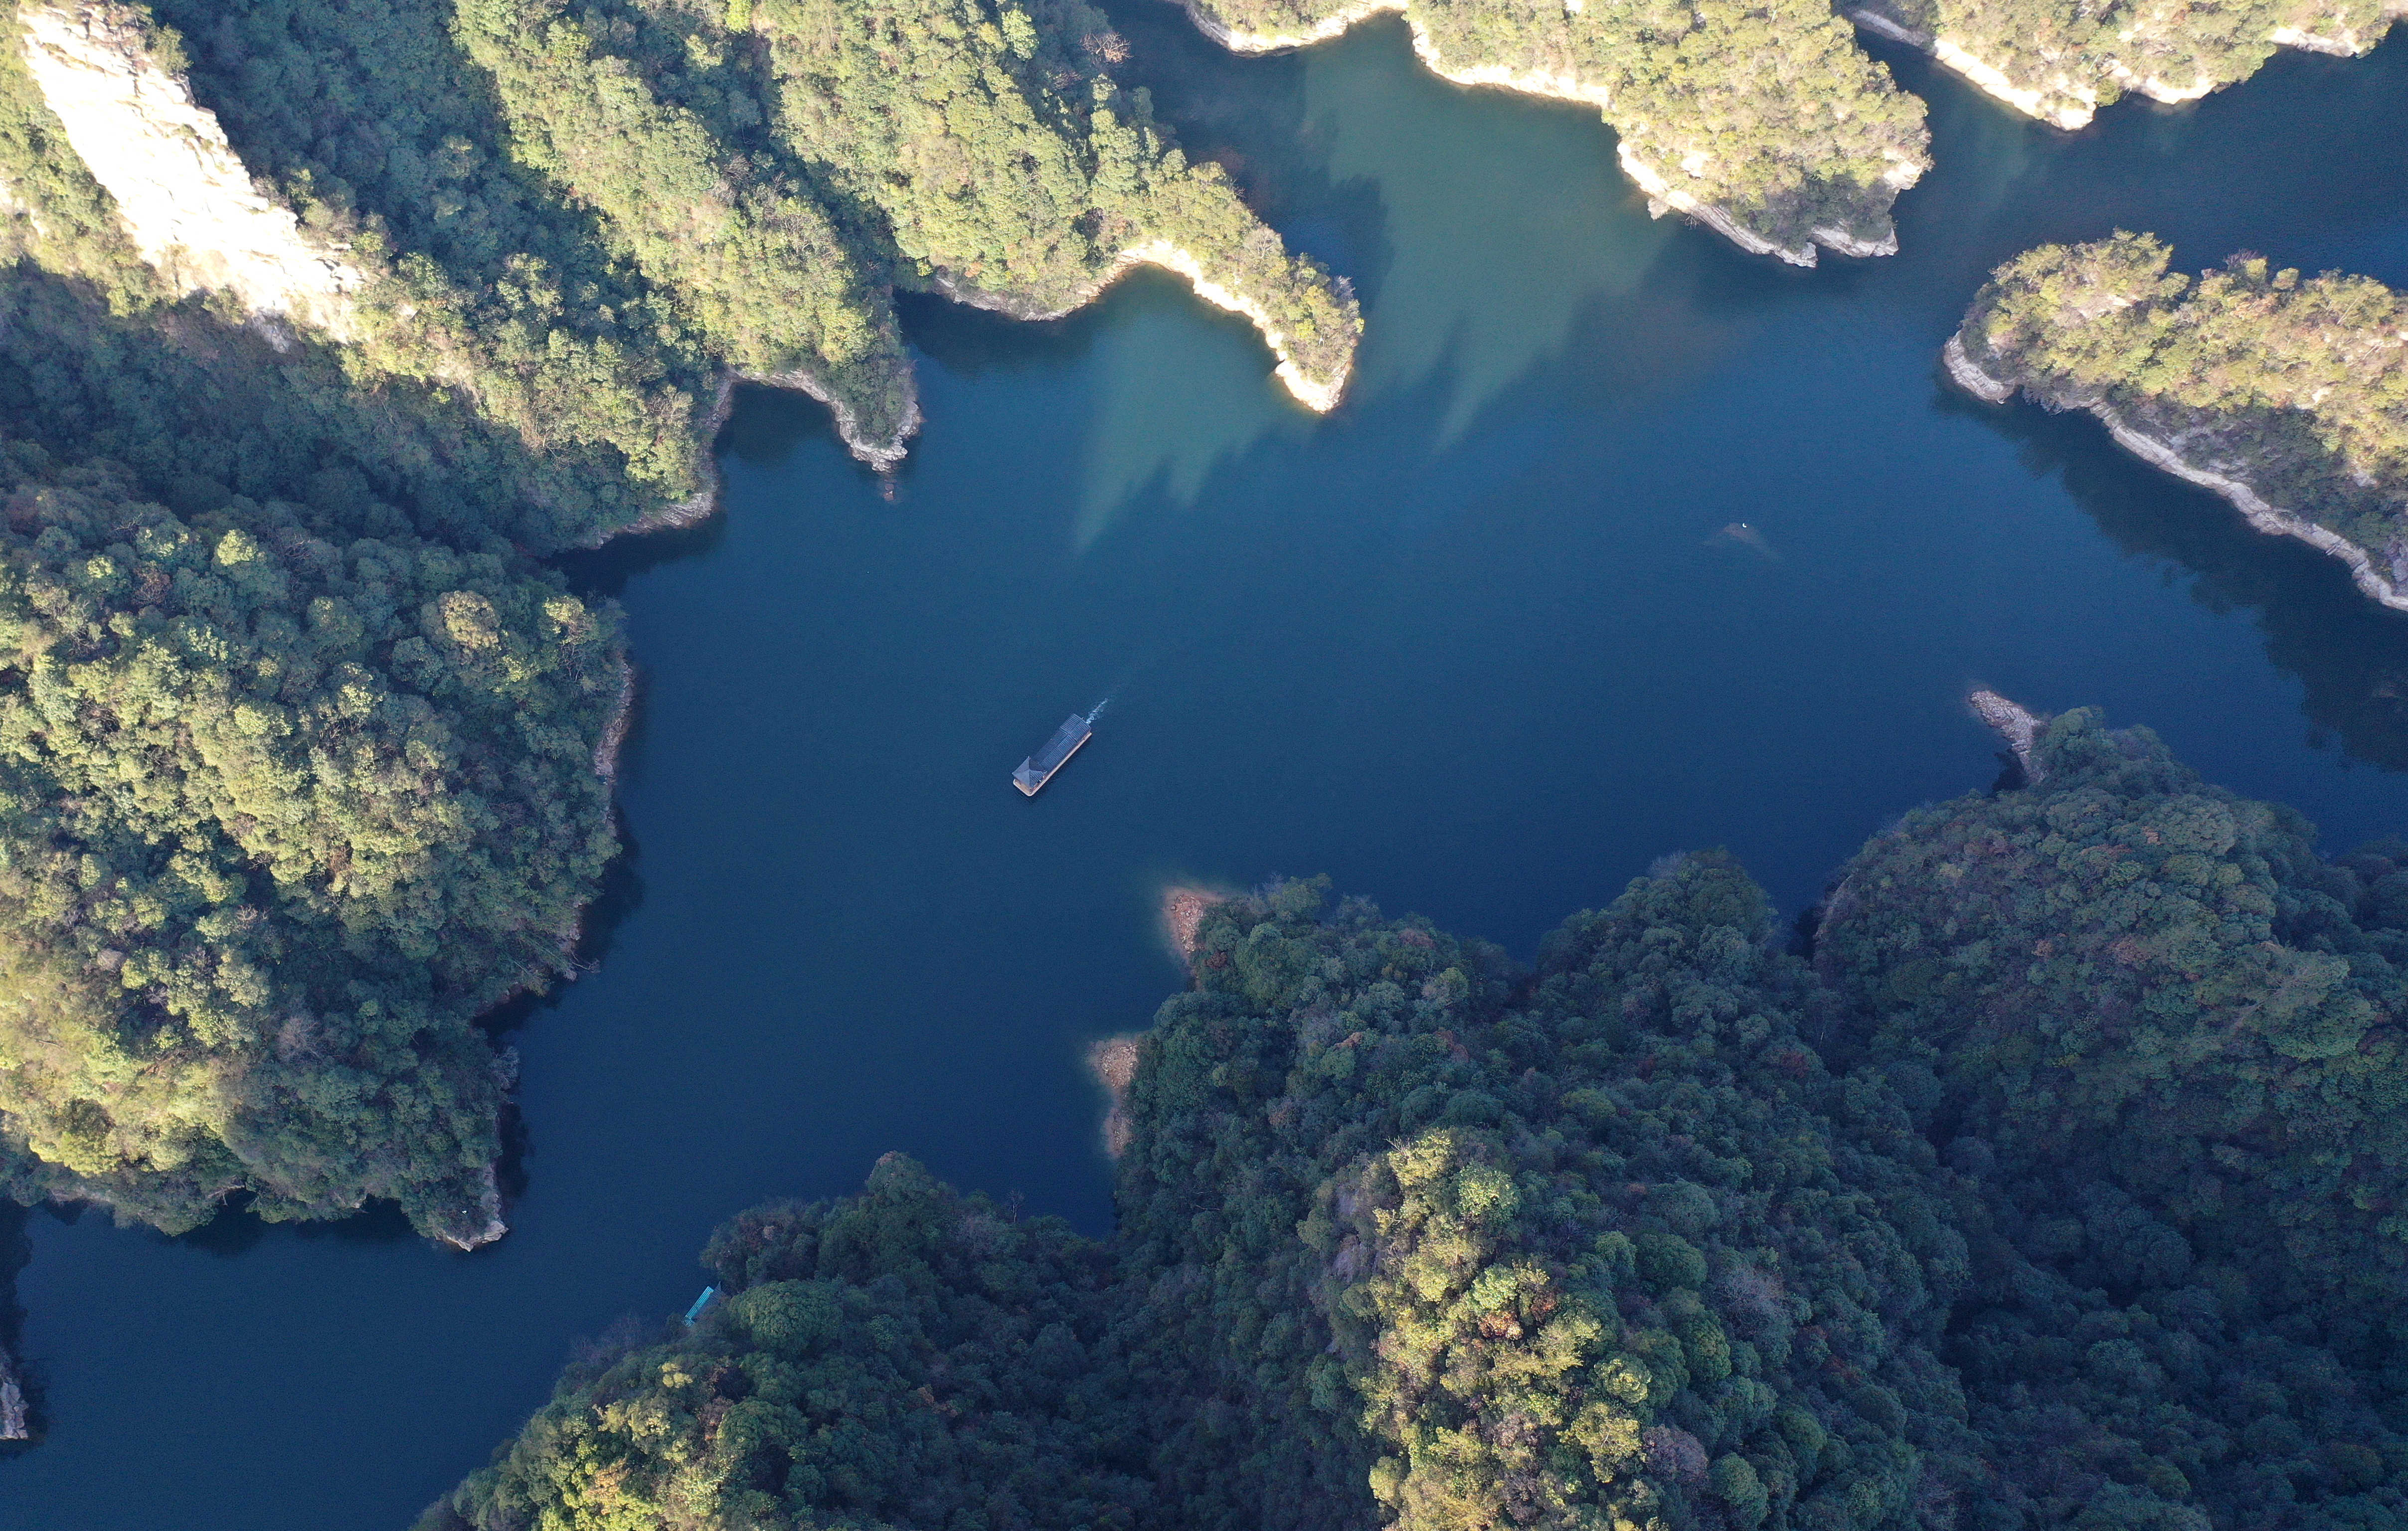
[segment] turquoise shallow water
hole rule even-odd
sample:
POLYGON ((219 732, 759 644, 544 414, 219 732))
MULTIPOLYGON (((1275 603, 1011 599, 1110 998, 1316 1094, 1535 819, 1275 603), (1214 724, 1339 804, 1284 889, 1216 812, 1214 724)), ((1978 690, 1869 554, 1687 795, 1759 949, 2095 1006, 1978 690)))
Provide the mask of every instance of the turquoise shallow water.
POLYGON ((749 395, 723 442, 728 512, 700 531, 611 551, 578 571, 625 600, 647 686, 623 799, 631 851, 607 910, 599 969, 520 1022, 524 1138, 509 1238, 470 1257, 436 1252, 377 1216, 326 1230, 265 1229, 238 1217, 179 1241, 41 1212, 27 1219, 22 1343, 43 1385, 49 1438, 0 1467, 0 1525, 83 1528, 399 1526, 534 1409, 576 1337, 686 1307, 708 1228, 752 1199, 849 1190, 886 1149, 1098 1230, 1110 1218, 1097 1097, 1079 1064, 1093 1037, 1140 1025, 1178 980, 1153 923, 1164 884, 1307 873, 1528 952, 1545 929, 1676 848, 1727 844, 1795 911, 1867 835, 1913 804, 1986 785, 1999 763, 1959 699, 1977 681, 2049 709, 2092 701, 2157 728, 2214 780, 2302 807, 2340 848, 2408 821, 2408 622, 2366 605, 2324 560, 2243 531, 2222 505, 2126 461, 2090 422, 1966 405, 1938 383, 1935 352, 1988 266, 2031 243, 2150 227, 2196 267, 2238 250, 2408 280, 2408 44, 2355 64, 2296 57, 2193 110, 2121 109, 2072 139, 2016 121, 1904 57, 1899 75, 1932 101, 1939 169, 1901 204, 1901 256, 1802 273, 1743 258, 1699 231, 1646 219, 1594 117, 1431 81, 1390 26, 1297 58, 1228 60, 1189 35, 1168 6, 1122 8, 1139 70, 1195 151, 1220 154, 1279 224, 1356 281, 1371 321, 1358 387, 1326 421, 1286 404, 1251 332, 1144 275, 1069 322, 1025 327, 930 303, 911 308, 930 422, 891 503, 845 458, 808 400, 749 395), (1096 739, 1038 800, 1011 792, 1007 773, 1062 717, 1110 694, 1096 739))

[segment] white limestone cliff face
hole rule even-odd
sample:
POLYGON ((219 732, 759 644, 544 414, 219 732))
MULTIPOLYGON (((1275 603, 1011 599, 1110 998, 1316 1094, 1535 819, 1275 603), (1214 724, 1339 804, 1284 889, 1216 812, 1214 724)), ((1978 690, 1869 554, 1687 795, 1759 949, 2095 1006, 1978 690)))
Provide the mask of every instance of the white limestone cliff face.
POLYGON ((1045 302, 969 286, 940 271, 931 279, 936 289, 953 301, 1025 322, 1059 320, 1095 301, 1112 283, 1139 266, 1154 266, 1182 278, 1200 300, 1250 321, 1275 357, 1274 376, 1297 402, 1315 413, 1326 413, 1337 406, 1353 371, 1351 359, 1332 376, 1314 376, 1295 361, 1290 337, 1254 294, 1220 282, 1196 255, 1171 241, 1157 238, 1141 241, 1121 251, 1110 265, 1066 301, 1045 302))
POLYGON ((1966 392, 1984 402, 1995 405, 2005 404, 2013 398, 2016 391, 2014 384, 1991 376, 1970 358, 1960 333, 1951 336, 1942 351, 1943 365, 1951 379, 1966 392))
POLYGON ((2362 55, 2380 42, 2390 21, 2408 19, 2408 0, 2394 0, 2379 13, 2380 23, 2369 36, 2347 24, 2334 25, 2321 31, 2288 25, 2276 28, 2268 34, 2269 39, 2280 46, 2338 56, 2362 55))
POLYGON ((489 1164, 481 1172, 474 1203, 462 1206, 454 1215, 437 1221, 432 1236, 438 1241, 461 1252, 474 1251, 507 1235, 509 1228, 501 1214, 502 1203, 495 1168, 489 1164))
POLYGON ((1275 376, 1297 402, 1316 413, 1326 413, 1336 407, 1351 372, 1351 363, 1331 377, 1312 377, 1294 361, 1287 335, 1254 296, 1214 280, 1195 255, 1168 240, 1148 240, 1122 253, 1114 270, 1118 271, 1147 264, 1171 272, 1185 279, 1198 297, 1212 306, 1246 318, 1257 330, 1277 359, 1275 376))
MULTIPOLYGON (((1651 218, 1674 210, 1714 231, 1750 253, 1770 255, 1791 265, 1813 268, 1817 264, 1819 248, 1857 258, 1896 254, 1899 245, 1894 228, 1880 240, 1867 240, 1846 230, 1829 226, 1814 226, 1799 245, 1784 246, 1742 223, 1718 205, 1707 203, 1636 153, 1626 140, 1617 147, 1617 161, 1624 172, 1648 195, 1651 218)), ((1911 187, 1921 176, 1923 165, 1912 161, 1895 158, 1882 179, 1896 191, 1911 187)), ((1692 178, 1700 175, 1702 165, 1684 165, 1682 171, 1692 178)))
POLYGON ((364 274, 339 252, 307 235, 292 211, 260 193, 213 114, 196 103, 186 82, 163 69, 150 52, 140 21, 125 7, 109 0, 28 0, 19 7, 24 58, 33 79, 87 168, 112 197, 137 251, 182 292, 226 291, 257 314, 281 317, 348 338, 355 330, 354 294, 366 284, 364 274))

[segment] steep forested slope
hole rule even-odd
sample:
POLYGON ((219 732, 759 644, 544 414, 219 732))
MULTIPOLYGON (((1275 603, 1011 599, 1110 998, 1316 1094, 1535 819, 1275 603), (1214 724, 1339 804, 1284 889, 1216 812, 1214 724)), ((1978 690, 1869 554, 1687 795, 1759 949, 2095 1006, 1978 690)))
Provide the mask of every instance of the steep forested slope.
POLYGON ((0 1109, 17 1192, 90 1195, 172 1228, 204 1220, 225 1192, 250 1189, 268 1215, 329 1215, 373 1195, 398 1198, 425 1230, 466 1241, 494 1231, 488 1175, 505 1080, 473 1016, 561 966, 613 843, 595 750, 624 684, 611 612, 589 608, 494 532, 473 533, 478 507, 440 469, 457 446, 497 445, 447 414, 352 392, 333 362, 200 312, 120 317, 64 282, 22 270, 1 295, 0 627, 0 776, 6 777, 0 966, 11 994, 0 1036, 0 1109))
MULTIPOLYGON (((912 1236, 847 1243, 850 1281, 930 1294, 920 1251, 958 1238, 990 1253, 976 1281, 1018 1295, 971 1364, 956 1338, 910 1332, 886 1372, 829 1381, 811 1407, 896 1423, 875 1441, 790 1427, 773 1450, 731 1424, 786 1341, 758 1338, 747 1303, 595 1381, 580 1373, 522 1438, 429 1518, 429 1526, 964 1524, 953 1476, 1010 1431, 1030 1469, 982 1512, 1006 1524, 1044 1524, 1040 1498, 1100 1523, 1187 1527, 1933 1528, 2362 1531, 2408 1524, 2394 1147, 2403 1078, 2391 1022, 2405 871, 2386 850, 2319 863, 2297 817, 2202 787, 2151 738, 2075 712, 2044 726, 2033 752, 2041 784, 1919 811, 1850 864, 1809 961, 1789 952, 1761 893, 1723 856, 1677 857, 1552 936, 1526 973, 1493 951, 1294 882, 1214 906, 1196 930, 1193 991, 1171 999, 1136 1046, 1112 1246, 1082 1246, 1041 1225, 1018 1243, 946 1198, 912 1236), (664 1481, 664 1464, 724 1487, 667 1503, 621 1493, 664 1481), (931 1485, 915 1504, 881 1486, 917 1472, 931 1485), (948 1389, 977 1376, 985 1409, 948 1389)), ((901 1172, 884 1166, 861 1202, 738 1218, 708 1258, 733 1291, 784 1278, 781 1229, 880 1216, 901 1172)))
MULTIPOLYGON (((218 112, 241 153, 312 220, 392 271, 390 343, 414 351, 426 306, 459 314, 470 336, 514 327, 609 384, 591 405, 540 386, 526 407, 564 411, 554 429, 624 446, 632 422, 703 419, 719 368, 810 390, 829 401, 857 452, 891 464, 919 422, 914 386, 892 310, 897 284, 1015 306, 1037 279, 1044 312, 1079 306, 1153 239, 1193 251, 1191 275, 1244 306, 1282 355, 1291 389, 1323 408, 1342 390, 1360 322, 1349 297, 1238 204, 1213 166, 1192 166, 1100 67, 1116 47, 1100 16, 1078 5, 890 7, 866 0, 700 7, 662 0, 368 0, 334 8, 162 0, 159 13, 185 29, 199 99, 218 112)), ((633 476, 672 501, 692 491, 644 451, 633 476)))

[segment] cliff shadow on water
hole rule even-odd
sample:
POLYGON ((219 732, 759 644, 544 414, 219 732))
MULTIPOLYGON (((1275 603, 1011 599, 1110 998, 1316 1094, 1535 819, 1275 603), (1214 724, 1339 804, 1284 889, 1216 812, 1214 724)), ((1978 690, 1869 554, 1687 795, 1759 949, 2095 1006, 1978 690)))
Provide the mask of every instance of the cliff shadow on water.
POLYGON ((2211 492, 2176 480, 2122 451, 2095 418, 2082 413, 2055 414, 2028 402, 1990 408, 1943 387, 1937 407, 1945 412, 1978 417, 2018 448, 2019 461, 2035 478, 2058 479, 2078 507, 2128 555, 2162 562, 2166 582, 2186 578, 2192 599, 2219 615, 2252 609, 2270 661, 2300 680, 2311 743, 2390 770, 2408 769, 2408 615, 2384 608, 2358 592, 2344 565, 2295 540, 2257 533, 2225 501, 2211 492))

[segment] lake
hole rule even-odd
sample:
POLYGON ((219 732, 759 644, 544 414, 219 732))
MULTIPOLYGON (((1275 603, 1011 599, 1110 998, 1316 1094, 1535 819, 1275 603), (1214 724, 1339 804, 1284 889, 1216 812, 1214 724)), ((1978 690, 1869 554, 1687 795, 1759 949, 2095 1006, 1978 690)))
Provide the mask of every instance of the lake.
POLYGON ((580 982, 509 1019, 525 1067, 509 1238, 466 1257, 425 1246, 391 1215, 297 1230, 233 1216, 180 1240, 43 1211, 22 1219, 22 1349, 41 1386, 49 1438, 0 1467, 0 1524, 56 1531, 400 1527, 523 1421, 580 1336, 684 1309, 704 1281, 694 1256, 715 1222, 760 1198, 848 1192, 884 1151, 909 1151, 946 1177, 1102 1232, 1111 1210, 1087 1045, 1143 1024, 1181 979, 1155 925, 1164 886, 1309 875, 1530 955, 1544 931, 1677 848, 1729 846, 1794 914, 1863 839, 1911 806, 1988 785, 2000 763, 1961 698, 1977 682, 2045 710, 2089 703, 2156 729, 2214 781, 2300 807, 2338 851, 2408 822, 2408 621, 2359 598, 2340 567, 2122 456, 2092 422, 1968 404, 1939 382, 1936 354, 1988 267, 2034 243, 2151 229, 2193 270, 2246 248, 2280 264, 2408 279, 2408 41, 2359 63, 2286 55, 2257 80, 2183 111, 2128 104, 2074 137, 2016 119, 1908 54, 1883 53, 1931 107, 1937 169, 1899 204, 1900 256, 1798 272, 1644 212, 1594 113, 1449 87, 1420 72, 1394 22, 1297 57, 1226 58, 1153 0, 1127 0, 1128 77, 1290 236, 1355 281, 1370 323, 1355 387, 1326 420, 1289 406, 1249 329, 1143 274, 1070 321, 1029 327, 930 302, 909 307, 929 422, 890 502, 801 397, 748 393, 722 441, 726 513, 702 529, 605 551, 574 572, 624 601, 645 686, 622 794, 628 845, 580 982), (1109 700, 1094 740, 1035 801, 1007 779, 1068 713, 1109 700))

